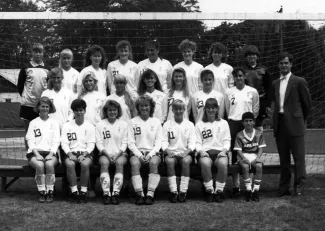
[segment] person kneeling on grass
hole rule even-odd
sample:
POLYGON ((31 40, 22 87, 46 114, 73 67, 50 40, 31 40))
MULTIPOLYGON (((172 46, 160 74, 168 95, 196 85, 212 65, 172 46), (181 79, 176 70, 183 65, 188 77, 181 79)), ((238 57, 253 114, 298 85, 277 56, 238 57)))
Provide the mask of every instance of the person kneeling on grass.
POLYGON ((55 179, 55 167, 58 163, 58 157, 57 152, 60 142, 60 135, 59 124, 54 120, 49 117, 49 113, 54 113, 56 110, 51 100, 47 97, 41 97, 34 109, 35 113, 39 113, 40 116, 31 121, 26 136, 26 140, 28 144, 28 150, 26 156, 31 167, 35 169, 35 178, 38 190, 40 194, 39 202, 43 203, 45 202, 53 202, 53 195, 55 179))
POLYGON ((163 136, 162 149, 164 152, 165 158, 165 162, 167 166, 167 171, 169 187, 171 193, 170 202, 175 203, 177 202, 177 198, 181 202, 186 202, 186 198, 190 176, 190 165, 192 162, 192 156, 189 154, 194 151, 196 142, 195 138, 195 129, 193 123, 183 118, 186 106, 184 102, 178 99, 173 102, 172 106, 172 110, 174 118, 166 122, 163 127, 163 136), (180 164, 182 168, 180 187, 180 192, 178 195, 177 187, 175 171, 175 165, 180 164))
POLYGON ((119 194, 123 184, 123 174, 124 166, 127 162, 127 156, 126 152, 127 144, 127 129, 128 123, 121 119, 122 114, 122 110, 120 105, 117 101, 113 100, 108 100, 102 109, 102 112, 104 119, 97 123, 96 128, 96 145, 99 151, 99 161, 101 168, 100 180, 103 191, 103 200, 104 204, 119 204, 119 194), (116 165, 116 172, 114 177, 113 190, 112 196, 110 190, 110 185, 109 166, 112 165, 116 165))
POLYGON ((87 105, 85 101, 81 99, 77 99, 72 102, 71 107, 73 111, 75 119, 71 121, 64 124, 62 129, 61 140, 61 144, 62 148, 65 153, 64 158, 65 158, 64 162, 66 166, 67 170, 67 176, 70 186, 73 199, 78 203, 82 200, 86 203, 87 201, 87 188, 90 174, 89 169, 92 164, 93 160, 93 152, 95 145, 95 127, 88 121, 84 119, 85 114, 87 105), (81 193, 78 192, 76 171, 75 167, 77 164, 80 165, 80 175, 81 193))
POLYGON ((242 116, 242 122, 245 129, 236 134, 236 137, 234 150, 236 150, 240 158, 239 163, 242 169, 246 191, 245 193, 246 197, 246 201, 250 201, 251 199, 254 201, 259 201, 259 192, 262 175, 263 164, 261 160, 261 156, 263 151, 263 147, 266 147, 265 140, 264 142, 263 134, 260 130, 254 129, 255 121, 253 113, 249 112, 245 112, 242 116), (250 173, 251 168, 255 168, 256 172, 254 182, 253 194, 252 191, 250 173))
POLYGON ((228 123, 224 120, 218 117, 218 112, 219 108, 218 101, 214 98, 208 98, 205 103, 202 121, 199 121, 196 125, 196 150, 198 153, 198 161, 201 168, 201 172, 204 186, 205 188, 205 200, 210 203, 214 200, 219 203, 223 202, 224 194, 223 193, 227 176, 228 159, 227 154, 230 147, 230 131, 228 123), (216 189, 213 188, 212 173, 211 169, 214 165, 217 169, 216 183, 215 181, 216 189))
POLYGON ((160 181, 160 176, 158 172, 158 167, 161 163, 161 159, 159 155, 159 151, 161 147, 162 137, 162 127, 158 118, 152 117, 155 109, 155 102, 149 95, 142 95, 136 100, 135 105, 137 112, 139 116, 137 116, 131 120, 128 126, 128 146, 131 152, 131 156, 130 161, 133 187, 136 193, 136 200, 135 204, 140 205, 146 204, 148 205, 152 205, 154 201, 154 193, 160 181), (146 197, 144 198, 142 179, 140 175, 140 168, 145 165, 149 165, 149 169, 148 191, 146 197))

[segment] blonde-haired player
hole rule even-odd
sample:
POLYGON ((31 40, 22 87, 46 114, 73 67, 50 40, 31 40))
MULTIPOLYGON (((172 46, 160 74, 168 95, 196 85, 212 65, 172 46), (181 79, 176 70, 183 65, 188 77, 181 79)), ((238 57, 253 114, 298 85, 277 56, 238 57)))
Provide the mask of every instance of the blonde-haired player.
POLYGON ((161 163, 161 159, 159 155, 159 151, 161 147, 162 137, 162 129, 160 120, 154 117, 153 116, 155 108, 155 102, 149 95, 141 95, 136 101, 136 109, 139 115, 129 121, 128 130, 128 146, 131 152, 131 156, 130 160, 132 179, 133 186, 136 193, 136 204, 141 205, 145 204, 149 205, 153 204, 155 191, 160 181, 160 176, 158 171, 158 167, 161 163), (148 191, 146 197, 144 198, 142 179, 140 175, 140 168, 145 165, 149 165, 149 170, 148 191))
POLYGON ((103 119, 96 126, 96 145, 99 152, 99 163, 101 167, 100 181, 102 186, 103 194, 104 204, 119 204, 119 196, 123 183, 123 173, 124 167, 127 162, 127 156, 126 152, 128 136, 127 138, 128 123, 121 119, 122 114, 122 110, 120 104, 114 100, 108 100, 102 109, 103 119), (113 193, 110 192, 110 182, 109 169, 110 165, 115 165, 116 169, 113 184, 113 193))
POLYGON ((194 151, 196 142, 195 129, 193 123, 183 118, 186 106, 184 102, 178 99, 173 102, 172 107, 174 118, 166 122, 163 127, 163 136, 162 149, 165 155, 165 162, 167 166, 167 173, 169 186, 171 194, 170 200, 173 204, 178 200, 185 203, 187 194, 188 186, 190 178, 190 165, 192 162, 192 158, 191 153, 194 151), (181 176, 180 189, 178 194, 176 179, 175 168, 176 164, 180 164, 182 168, 181 176))
POLYGON ((55 107, 48 97, 41 97, 34 109, 37 114, 38 112, 40 116, 31 121, 26 135, 26 139, 28 144, 28 150, 26 156, 31 167, 35 169, 35 179, 40 196, 39 201, 40 203, 49 202, 53 202, 55 177, 55 167, 59 161, 59 156, 56 154, 60 143, 60 131, 58 123, 54 119, 49 118, 49 114, 55 112, 55 107))
POLYGON ((63 72, 63 81, 62 79, 63 86, 70 90, 74 93, 77 93, 77 82, 79 74, 79 73, 76 69, 72 67, 73 57, 73 52, 69 49, 65 49, 60 52, 59 66, 63 72))

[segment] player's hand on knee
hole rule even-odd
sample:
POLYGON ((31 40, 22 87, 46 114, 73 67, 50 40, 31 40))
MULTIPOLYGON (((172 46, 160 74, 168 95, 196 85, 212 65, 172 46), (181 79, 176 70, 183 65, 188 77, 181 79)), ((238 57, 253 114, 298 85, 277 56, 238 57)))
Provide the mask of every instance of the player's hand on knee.
POLYGON ((209 154, 205 151, 201 150, 199 153, 201 157, 209 157, 209 154))
POLYGON ((44 161, 43 155, 42 157, 40 154, 36 154, 36 159, 39 161, 44 161))
POLYGON ((68 152, 68 156, 70 160, 75 161, 77 160, 77 157, 70 152, 69 154, 68 152))
POLYGON ((243 163, 250 165, 251 164, 249 160, 246 158, 244 158, 243 161, 243 163))
POLYGON ((51 152, 45 157, 45 161, 52 160, 54 154, 55 153, 51 152))
POLYGON ((218 158, 227 157, 227 153, 223 151, 222 151, 218 154, 218 158))
POLYGON ((83 155, 79 155, 78 158, 79 163, 81 163, 85 158, 85 156, 83 155))

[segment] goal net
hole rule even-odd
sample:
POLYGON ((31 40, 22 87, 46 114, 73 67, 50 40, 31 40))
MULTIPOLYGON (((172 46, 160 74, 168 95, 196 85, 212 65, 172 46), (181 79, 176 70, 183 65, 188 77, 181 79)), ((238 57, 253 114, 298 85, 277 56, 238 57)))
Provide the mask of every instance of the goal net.
MULTIPOLYGON (((67 47, 74 52, 74 61, 72 66, 79 71, 84 67, 84 56, 86 49, 95 44, 102 46, 106 53, 108 62, 115 60, 117 42, 123 39, 127 40, 132 44, 133 59, 136 63, 147 58, 145 52, 144 43, 148 40, 156 39, 161 43, 160 55, 174 65, 183 60, 181 53, 178 48, 181 41, 187 39, 194 41, 198 45, 194 60, 204 66, 209 65, 212 61, 208 55, 209 46, 215 42, 223 43, 228 49, 227 63, 234 67, 245 65, 244 49, 248 45, 254 45, 259 49, 260 55, 257 61, 266 66, 274 79, 279 78, 279 71, 277 63, 277 56, 282 51, 286 51, 292 54, 294 58, 292 73, 304 77, 308 83, 313 103, 311 114, 307 122, 307 126, 310 130, 306 139, 307 151, 314 156, 311 160, 309 174, 324 174, 324 159, 322 155, 325 149, 323 140, 325 124, 325 20, 318 15, 264 14, 237 14, 233 13, 221 14, 186 13, 81 13, 27 12, 11 13, 1 12, 0 17, 0 142, 0 164, 19 164, 25 159, 23 122, 19 117, 20 99, 16 87, 19 70, 24 62, 31 59, 31 45, 37 41, 45 46, 44 61, 52 67, 58 66, 59 53, 67 47)), ((265 131, 271 144, 270 152, 276 152, 276 148, 270 131, 265 131)), ((264 124, 266 129, 272 129, 272 121, 269 117, 264 124)), ((278 164, 278 159, 273 155, 270 161, 278 164)))

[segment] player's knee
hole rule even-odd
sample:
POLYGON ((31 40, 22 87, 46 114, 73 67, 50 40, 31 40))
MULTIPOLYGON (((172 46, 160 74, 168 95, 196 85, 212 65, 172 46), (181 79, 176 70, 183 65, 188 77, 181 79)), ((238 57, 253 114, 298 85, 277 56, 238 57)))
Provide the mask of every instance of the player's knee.
POLYGON ((256 163, 255 168, 256 168, 256 172, 260 172, 258 173, 262 172, 263 167, 262 163, 256 163))
POLYGON ((181 163, 184 167, 184 164, 186 166, 191 164, 192 162, 192 158, 187 156, 187 157, 182 158, 181 163))
POLYGON ((124 157, 119 157, 116 161, 115 165, 117 166, 115 167, 122 167, 127 163, 127 159, 124 157))
POLYGON ((130 161, 131 168, 134 169, 140 169, 141 168, 141 164, 139 159, 137 158, 132 158, 130 161))
POLYGON ((76 168, 75 167, 75 163, 68 158, 65 160, 65 165, 67 169, 68 170, 76 168))
POLYGON ((150 159, 149 164, 149 166, 152 167, 157 167, 159 165, 161 161, 159 157, 158 156, 154 156, 150 159))
POLYGON ((199 161, 199 163, 202 169, 203 168, 211 168, 211 161, 209 157, 201 157, 199 161))
POLYGON ((165 159, 165 162, 167 166, 174 166, 175 164, 175 159, 173 158, 171 158, 167 156, 165 159))
POLYGON ((89 171, 90 163, 86 161, 82 161, 80 164, 81 170, 84 171, 89 171))
POLYGON ((55 163, 51 161, 52 162, 48 161, 46 162, 45 163, 45 168, 47 172, 52 171, 50 172, 54 172, 55 167, 55 163))
POLYGON ((250 169, 248 164, 242 163, 241 166, 243 172, 249 172, 249 168, 250 169))

